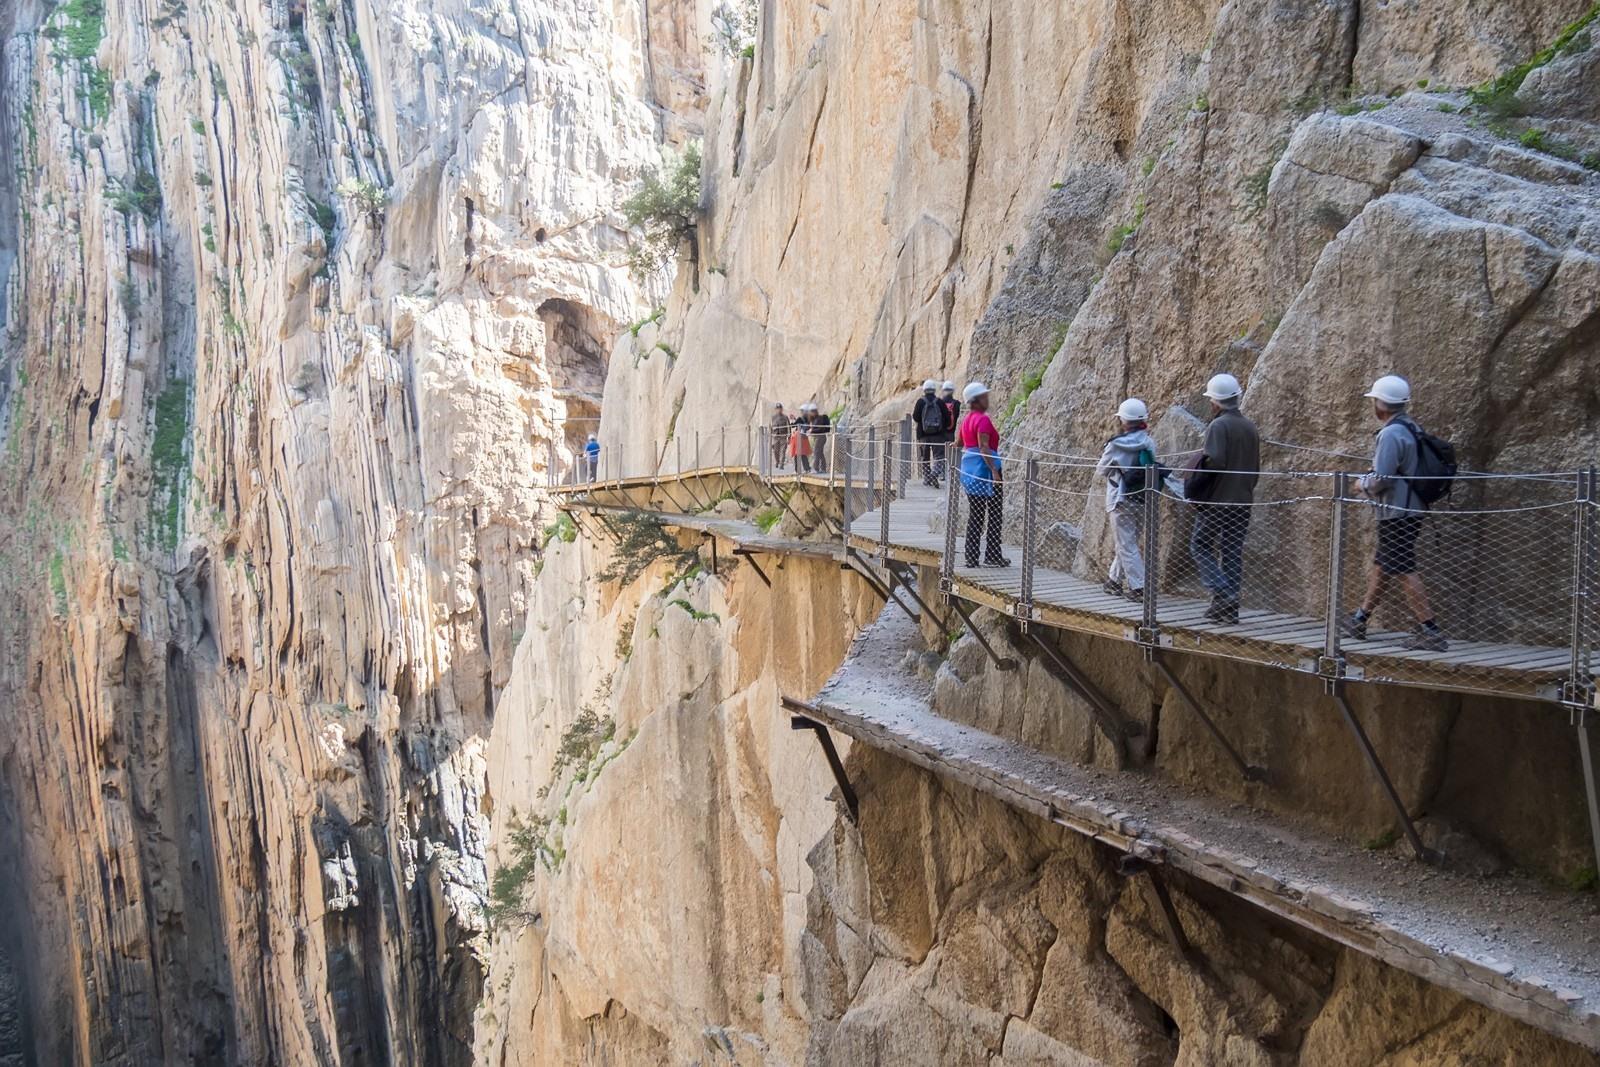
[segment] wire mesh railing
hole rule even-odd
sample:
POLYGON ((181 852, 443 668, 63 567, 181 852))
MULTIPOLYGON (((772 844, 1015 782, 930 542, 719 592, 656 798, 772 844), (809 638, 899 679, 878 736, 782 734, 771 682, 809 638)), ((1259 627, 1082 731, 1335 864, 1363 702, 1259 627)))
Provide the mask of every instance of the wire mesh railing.
MULTIPOLYGON (((605 447, 575 456, 562 472, 552 451, 551 484, 619 485, 637 479, 739 470, 775 484, 789 478, 824 483, 841 494, 845 539, 878 554, 938 567, 946 593, 958 582, 984 589, 1020 621, 1070 625, 1075 614, 1121 624, 1138 642, 1343 677, 1558 700, 1575 708, 1595 706, 1594 647, 1600 623, 1597 483, 1593 471, 1525 475, 1461 474, 1447 497, 1430 507, 1397 508, 1350 470, 1239 471, 1232 490, 1202 502, 1188 499, 1189 471, 1109 469, 1096 460, 1007 442, 988 465, 946 440, 919 441, 910 420, 817 426, 790 422, 676 434, 650 455, 612 456, 605 447)), ((1344 455, 1283 445, 1282 455, 1300 463, 1308 452, 1344 462, 1344 455)), ((1189 465, 1186 454, 1162 462, 1189 465)))

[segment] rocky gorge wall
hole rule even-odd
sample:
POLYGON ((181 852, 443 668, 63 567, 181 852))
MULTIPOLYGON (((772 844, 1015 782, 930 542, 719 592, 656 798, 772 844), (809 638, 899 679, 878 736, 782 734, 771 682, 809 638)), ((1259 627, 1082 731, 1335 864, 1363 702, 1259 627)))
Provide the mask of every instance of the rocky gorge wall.
MULTIPOLYGON (((1581 34, 1526 77, 1514 116, 1467 110, 1463 90, 1529 60, 1586 11, 1583 3, 1036 4, 763 0, 749 55, 707 43, 709 4, 692 2, 159 3, 0 1, 0 808, 10 908, 0 931, 27 1001, 20 1023, 39 1063, 906 1062, 946 1048, 954 1062, 1431 1062, 1452 1051, 1515 1063, 1589 1062, 1575 1049, 1204 894, 1179 899, 1216 971, 1175 969, 1147 911, 1087 846, 869 752, 849 756, 872 789, 860 835, 837 816, 814 742, 788 732, 775 696, 819 686, 877 606, 833 563, 785 563, 770 591, 744 563, 715 578, 658 541, 622 574, 595 528, 569 543, 537 490, 552 452, 562 466, 598 410, 607 449, 630 460, 810 396, 857 419, 895 413, 921 378, 983 376, 1016 407, 1005 430, 1066 452, 1094 446, 1116 398, 1141 391, 1177 440, 1209 372, 1235 370, 1268 432, 1318 448, 1360 448, 1368 428, 1351 383, 1393 366, 1417 378, 1430 412, 1485 465, 1567 464, 1594 455, 1596 321, 1595 50, 1581 34), (616 203, 661 146, 705 137, 699 274, 643 283, 630 276, 616 203)), ((1479 753, 1505 706, 1435 707, 1392 744, 1421 738, 1407 781, 1429 785, 1459 721, 1479 753)), ((1581 853, 1582 819, 1528 807, 1566 860, 1581 853)), ((1335 792, 1307 779, 1291 804, 1342 825, 1335 792)), ((1213 768, 1174 743, 1161 771, 1206 784, 1213 768)), ((1518 783, 1543 772, 1543 726, 1529 730, 1518 783)), ((1041 736, 1047 748, 1092 759, 1077 736, 1041 736)), ((1231 730, 1262 726, 1245 700, 1231 730)))
POLYGON ((645 5, 287 2, 261 4, 4 0, 0 15, 0 723, 8 921, 38 1063, 467 1063, 482 970, 472 950, 485 878, 484 738, 510 670, 543 518, 535 485, 568 444, 566 418, 595 408, 613 334, 651 302, 627 271, 616 202, 661 145, 696 129, 700 42, 671 28, 694 4, 645 5), (665 123, 656 93, 685 109, 665 123))

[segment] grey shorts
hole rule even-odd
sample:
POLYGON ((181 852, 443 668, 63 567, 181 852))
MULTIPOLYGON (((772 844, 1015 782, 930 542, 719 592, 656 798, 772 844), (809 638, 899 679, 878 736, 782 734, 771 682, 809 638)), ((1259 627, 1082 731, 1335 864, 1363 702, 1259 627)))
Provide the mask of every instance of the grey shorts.
POLYGON ((1377 521, 1377 546, 1375 561, 1381 572, 1388 575, 1405 575, 1416 573, 1416 542, 1422 525, 1423 515, 1408 515, 1377 521))

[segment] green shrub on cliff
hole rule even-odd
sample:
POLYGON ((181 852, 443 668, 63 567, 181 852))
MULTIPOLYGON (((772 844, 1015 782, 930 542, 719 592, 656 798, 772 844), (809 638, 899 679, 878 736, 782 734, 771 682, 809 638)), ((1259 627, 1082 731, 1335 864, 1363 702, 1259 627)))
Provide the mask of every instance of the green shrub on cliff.
POLYGON ((526 896, 535 879, 541 859, 547 859, 549 854, 545 839, 549 827, 548 820, 535 816, 524 819, 513 813, 508 822, 504 853, 508 861, 497 868, 491 877, 488 898, 483 907, 484 916, 492 929, 510 920, 528 921, 531 917, 526 908, 526 896))
POLYGON ((621 212, 630 230, 638 231, 639 237, 630 255, 630 264, 635 274, 642 278, 655 274, 671 263, 681 248, 687 245, 692 264, 698 265, 697 227, 700 211, 701 177, 701 152, 698 144, 690 143, 681 156, 667 155, 661 167, 647 171, 638 190, 621 204, 621 212))

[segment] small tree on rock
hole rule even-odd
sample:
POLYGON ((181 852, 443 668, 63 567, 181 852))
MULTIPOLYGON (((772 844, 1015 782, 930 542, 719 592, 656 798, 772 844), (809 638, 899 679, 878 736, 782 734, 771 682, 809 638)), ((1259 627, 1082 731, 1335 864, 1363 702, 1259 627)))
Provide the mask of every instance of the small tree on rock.
POLYGON ((701 156, 699 145, 692 142, 679 157, 668 153, 661 167, 646 171, 640 188, 622 203, 621 211, 628 226, 640 234, 629 257, 630 265, 637 277, 646 278, 667 267, 686 243, 697 287, 699 257, 697 231, 699 216, 701 156))

